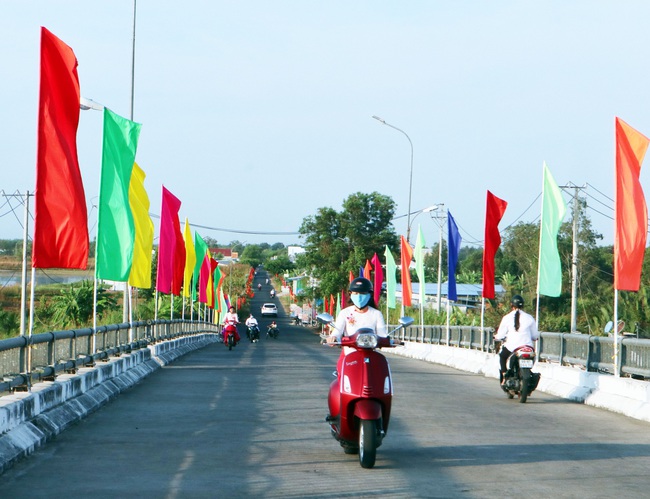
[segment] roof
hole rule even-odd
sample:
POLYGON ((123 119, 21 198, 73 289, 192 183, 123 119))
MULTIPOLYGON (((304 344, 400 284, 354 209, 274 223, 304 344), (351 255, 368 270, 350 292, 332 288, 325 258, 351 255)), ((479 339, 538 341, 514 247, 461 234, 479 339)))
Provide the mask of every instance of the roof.
MULTIPOLYGON (((456 284, 457 296, 475 297, 482 297, 482 284, 475 284, 460 283, 456 284)), ((439 289, 437 283, 425 283, 425 295, 436 296, 439 289)), ((447 296, 448 282, 441 283, 440 290, 441 296, 447 296)), ((419 294, 420 290, 419 283, 412 283, 412 294, 419 294)), ((505 293, 505 290, 502 285, 495 285, 495 293, 498 294, 505 293)), ((395 290, 401 292, 401 284, 397 283, 395 290)))

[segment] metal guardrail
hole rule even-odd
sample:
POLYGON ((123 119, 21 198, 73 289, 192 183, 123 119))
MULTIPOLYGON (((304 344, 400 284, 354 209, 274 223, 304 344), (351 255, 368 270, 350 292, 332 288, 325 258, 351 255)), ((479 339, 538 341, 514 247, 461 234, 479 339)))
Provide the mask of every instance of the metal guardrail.
POLYGON ((116 356, 146 347, 151 344, 162 341, 203 332, 219 332, 218 326, 211 323, 183 320, 142 321, 131 323, 114 324, 100 327, 51 332, 0 340, 0 393, 28 389, 35 382, 55 379, 56 375, 62 372, 73 373, 79 368, 92 366, 98 361, 106 361, 112 356, 116 356))
MULTIPOLYGON (((541 332, 538 348, 538 356, 541 361, 582 368, 587 371, 621 375, 641 379, 650 378, 650 340, 633 338, 623 336, 619 337, 619 366, 614 366, 614 338, 572 333, 541 332)), ((396 332, 394 337, 406 341, 441 345, 485 351, 494 351, 493 328, 483 328, 472 326, 449 326, 449 333, 446 326, 428 326, 412 325, 396 332)))

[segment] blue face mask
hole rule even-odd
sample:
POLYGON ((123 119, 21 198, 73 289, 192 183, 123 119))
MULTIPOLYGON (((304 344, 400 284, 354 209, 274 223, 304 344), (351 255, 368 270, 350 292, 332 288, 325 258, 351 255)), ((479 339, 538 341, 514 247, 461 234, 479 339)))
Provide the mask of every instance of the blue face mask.
POLYGON ((352 294, 351 299, 353 303, 357 308, 362 309, 367 305, 370 300, 370 294, 352 294))

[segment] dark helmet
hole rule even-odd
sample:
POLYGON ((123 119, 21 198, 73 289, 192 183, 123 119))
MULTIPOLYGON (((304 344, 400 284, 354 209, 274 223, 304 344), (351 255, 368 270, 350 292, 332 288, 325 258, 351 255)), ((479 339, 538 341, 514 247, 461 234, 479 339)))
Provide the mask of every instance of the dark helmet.
POLYGON ((511 300, 511 305, 516 308, 523 308, 524 304, 524 300, 522 296, 520 295, 514 295, 511 300))
POLYGON ((350 282, 349 289, 350 292, 365 293, 371 293, 373 290, 373 286, 370 280, 362 277, 358 277, 360 278, 356 278, 350 282))

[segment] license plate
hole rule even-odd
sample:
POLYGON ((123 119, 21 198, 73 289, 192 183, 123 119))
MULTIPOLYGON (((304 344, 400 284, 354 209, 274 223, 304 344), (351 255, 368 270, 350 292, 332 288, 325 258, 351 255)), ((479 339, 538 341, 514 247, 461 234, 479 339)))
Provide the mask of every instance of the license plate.
POLYGON ((532 368, 533 366, 534 361, 531 359, 520 359, 519 361, 520 367, 525 368, 532 368))

